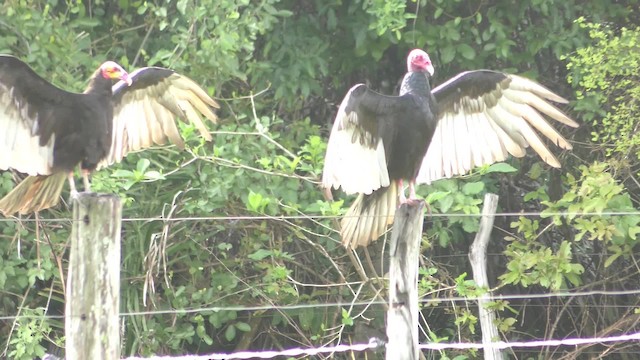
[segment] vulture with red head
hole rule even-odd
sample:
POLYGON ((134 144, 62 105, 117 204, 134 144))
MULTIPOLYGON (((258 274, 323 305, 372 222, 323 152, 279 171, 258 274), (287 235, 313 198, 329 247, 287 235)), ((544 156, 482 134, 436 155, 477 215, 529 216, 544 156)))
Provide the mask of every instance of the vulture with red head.
POLYGON ((0 201, 0 212, 7 216, 17 213, 26 214, 55 206, 59 201, 64 181, 68 178, 72 193, 76 192, 73 176, 74 168, 79 165, 83 176, 85 191, 90 191, 89 174, 97 168, 121 161, 127 153, 170 141, 179 147, 183 147, 184 143, 177 126, 176 119, 192 122, 207 141, 212 139, 200 114, 214 123, 217 118, 213 111, 218 105, 203 89, 192 80, 169 69, 154 67, 141 68, 129 74, 115 62, 107 61, 96 70, 83 93, 68 92, 53 85, 34 72, 27 64, 13 56, 0 55, 0 170, 11 169, 29 175, 0 201))
POLYGON ((505 160, 509 154, 521 158, 529 145, 550 166, 560 168, 560 163, 539 137, 537 131, 563 149, 572 149, 571 145, 541 114, 572 127, 579 125, 549 102, 568 103, 565 99, 533 81, 520 76, 489 70, 465 71, 432 90, 429 80, 435 71, 428 54, 421 49, 413 49, 407 57, 407 69, 398 96, 388 96, 377 93, 362 83, 350 89, 341 103, 329 138, 321 184, 330 196, 331 188, 342 188, 346 194, 359 194, 341 222, 341 234, 343 245, 349 248, 367 245, 384 233, 393 220, 397 204, 417 202, 415 185, 463 174, 475 167, 505 160), (404 181, 408 182, 409 198, 404 193, 404 181))

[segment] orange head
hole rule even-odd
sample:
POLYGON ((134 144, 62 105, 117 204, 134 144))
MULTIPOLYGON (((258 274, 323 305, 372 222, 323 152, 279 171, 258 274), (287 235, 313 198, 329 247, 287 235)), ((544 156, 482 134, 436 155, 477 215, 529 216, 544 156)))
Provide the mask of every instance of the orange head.
POLYGON ((111 79, 122 80, 126 82, 129 87, 132 83, 132 81, 128 74, 121 66, 116 63, 112 61, 106 61, 101 65, 100 70, 102 76, 106 79, 111 79))

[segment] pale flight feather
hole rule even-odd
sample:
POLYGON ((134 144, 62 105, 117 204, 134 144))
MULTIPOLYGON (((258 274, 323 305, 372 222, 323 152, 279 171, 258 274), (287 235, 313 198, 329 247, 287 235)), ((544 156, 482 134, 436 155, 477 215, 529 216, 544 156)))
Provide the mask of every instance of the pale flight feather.
POLYGON ((353 89, 362 85, 360 84, 351 88, 340 105, 332 130, 332 134, 328 143, 322 182, 324 188, 329 189, 342 187, 343 191, 348 194, 361 193, 368 194, 382 187, 389 186, 390 182, 386 164, 386 158, 382 139, 378 139, 376 148, 371 148, 361 145, 361 133, 357 132, 358 117, 355 111, 347 114, 345 110, 353 89))
MULTIPOLYGON (((564 103, 568 101, 529 79, 514 75, 508 75, 508 82, 502 82, 493 90, 475 99, 465 98, 459 99, 459 106, 455 106, 453 111, 447 111, 441 114, 432 141, 424 158, 417 179, 417 183, 430 183, 436 180, 464 174, 478 166, 486 165, 505 160, 507 153, 520 158, 526 154, 525 149, 530 146, 545 162, 554 167, 560 167, 560 163, 536 133, 537 130, 559 147, 568 150, 572 148, 571 144, 551 126, 541 113, 568 126, 577 127, 577 123, 547 101, 564 103)), ((462 73, 434 89, 434 93, 468 73, 462 73)))
POLYGON ((51 136, 48 142, 40 147, 40 138, 34 135, 38 129, 37 118, 29 116, 27 106, 18 104, 12 98, 12 90, 0 84, 0 127, 6 130, 0 134, 0 170, 14 169, 32 176, 39 175, 48 175, 52 173, 53 157, 53 148, 56 136, 51 136))

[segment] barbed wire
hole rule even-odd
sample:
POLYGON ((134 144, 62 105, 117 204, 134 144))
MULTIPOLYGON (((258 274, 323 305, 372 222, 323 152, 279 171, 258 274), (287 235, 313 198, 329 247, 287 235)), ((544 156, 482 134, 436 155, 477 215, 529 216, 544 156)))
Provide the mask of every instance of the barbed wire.
MULTIPOLYGON (((141 217, 121 218, 122 222, 151 222, 155 221, 168 222, 197 221, 244 221, 267 220, 294 220, 317 219, 342 219, 350 216, 342 215, 331 215, 312 214, 308 215, 251 215, 229 216, 200 216, 178 217, 165 218, 161 217, 141 217)), ((501 212, 489 214, 498 217, 514 217, 518 216, 529 217, 549 217, 558 216, 563 217, 574 216, 621 216, 640 215, 640 211, 613 211, 611 212, 505 212, 501 212)), ((74 220, 71 218, 17 218, 1 218, 0 223, 5 222, 39 222, 43 223, 52 222, 59 223, 66 222, 70 223, 74 220)), ((430 218, 463 217, 481 217, 488 214, 434 213, 427 216, 430 218)), ((378 215, 382 217, 387 215, 378 215)))
MULTIPOLYGON (((294 348, 278 351, 243 351, 232 353, 215 353, 203 355, 160 356, 144 357, 129 357, 121 360, 216 360, 239 359, 270 359, 279 356, 310 356, 325 353, 337 353, 353 351, 362 352, 362 351, 383 349, 387 345, 383 340, 376 338, 371 338, 367 344, 343 344, 332 346, 323 346, 315 348, 294 348)), ((469 343, 465 342, 453 343, 425 343, 417 345, 419 350, 467 350, 471 349, 486 350, 495 349, 502 350, 506 349, 544 347, 570 346, 633 341, 640 340, 640 333, 632 333, 605 337, 575 338, 506 342, 502 341, 487 343, 469 343)))
MULTIPOLYGON (((237 311, 251 311, 282 310, 280 311, 348 306, 361 306, 382 305, 388 303, 385 301, 374 301, 350 302, 320 303, 305 304, 285 305, 229 306, 201 307, 203 308, 181 309, 151 310, 145 311, 125 312, 118 314, 122 317, 144 316, 157 315, 179 315, 208 312, 237 311)), ((496 295, 491 297, 491 301, 502 300, 526 300, 546 298, 571 297, 582 297, 598 295, 603 296, 615 296, 640 295, 640 289, 633 290, 622 290, 618 291, 598 290, 579 292, 565 292, 530 294, 496 295)), ((445 302, 458 302, 475 301, 479 298, 473 297, 462 297, 450 296, 452 297, 430 298, 422 298, 417 301, 422 304, 431 304, 445 302)), ((65 315, 26 315, 0 316, 0 321, 5 320, 14 320, 17 318, 32 319, 36 318, 57 319, 62 319, 65 315)), ((636 307, 634 304, 627 307, 636 307)))
POLYGON ((605 337, 581 338, 574 338, 543 340, 538 340, 515 342, 505 342, 501 341, 484 344, 480 343, 436 343, 420 344, 418 349, 433 350, 440 350, 455 349, 459 350, 470 349, 496 349, 501 350, 511 348, 524 348, 539 347, 562 346, 570 346, 629 341, 636 340, 640 340, 640 333, 629 334, 605 337))
POLYGON ((270 359, 279 356, 299 356, 304 355, 309 356, 327 353, 337 353, 351 351, 355 351, 360 352, 384 347, 385 342, 377 338, 373 338, 366 344, 343 345, 329 346, 324 346, 316 348, 295 348, 278 351, 245 351, 233 353, 216 353, 205 355, 166 356, 154 356, 149 358, 137 357, 130 357, 122 360, 216 360, 239 359, 252 359, 256 358, 265 359, 270 359))

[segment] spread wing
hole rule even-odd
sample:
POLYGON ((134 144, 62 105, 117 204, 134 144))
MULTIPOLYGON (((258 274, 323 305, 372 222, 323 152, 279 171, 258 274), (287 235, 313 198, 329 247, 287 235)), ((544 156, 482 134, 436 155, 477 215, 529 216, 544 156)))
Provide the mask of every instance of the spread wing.
POLYGON ((323 172, 322 185, 325 189, 342 187, 346 194, 360 193, 369 194, 378 188, 389 186, 390 182, 387 167, 387 156, 385 149, 384 139, 390 137, 393 130, 394 116, 401 112, 402 108, 408 106, 405 102, 410 100, 404 97, 386 96, 373 91, 363 84, 358 84, 350 89, 340 105, 328 142, 323 172))
POLYGON ((58 88, 47 81, 34 72, 28 65, 13 56, 5 55, 0 55, 0 170, 14 169, 20 172, 32 175, 47 175, 52 173, 54 144, 56 140, 56 129, 64 129, 66 117, 62 114, 67 113, 72 106, 75 97, 81 95, 68 92, 58 88))
POLYGON ((439 110, 437 127, 431 143, 423 160, 417 179, 417 183, 429 183, 438 179, 464 174, 474 167, 505 160, 508 154, 518 157, 524 156, 526 148, 530 146, 545 162, 554 167, 560 167, 560 163, 539 137, 536 130, 545 136, 562 149, 572 149, 571 145, 541 114, 549 117, 571 127, 578 127, 577 123, 547 101, 567 104, 567 100, 557 95, 535 82, 519 76, 486 70, 463 72, 436 88, 432 92, 438 103, 439 110))
POLYGON ((137 70, 130 74, 132 85, 128 86, 124 81, 120 81, 113 86, 113 101, 114 109, 113 120, 112 143, 109 155, 101 162, 101 167, 121 161, 129 152, 143 149, 155 145, 164 145, 168 140, 180 148, 184 148, 184 142, 179 132, 177 120, 192 122, 207 141, 212 139, 200 114, 214 123, 218 120, 211 108, 218 108, 218 104, 197 84, 192 80, 169 69, 154 67, 145 67, 137 70))

